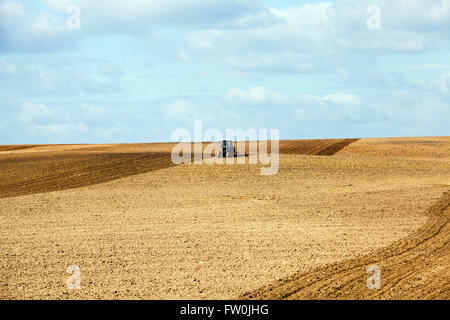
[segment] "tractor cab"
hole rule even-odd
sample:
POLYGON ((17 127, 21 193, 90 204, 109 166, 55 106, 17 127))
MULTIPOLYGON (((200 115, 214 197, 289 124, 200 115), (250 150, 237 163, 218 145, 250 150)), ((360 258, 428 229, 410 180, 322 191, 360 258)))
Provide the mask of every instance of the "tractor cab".
POLYGON ((223 140, 222 143, 221 153, 221 157, 235 157, 234 142, 230 140, 223 140))

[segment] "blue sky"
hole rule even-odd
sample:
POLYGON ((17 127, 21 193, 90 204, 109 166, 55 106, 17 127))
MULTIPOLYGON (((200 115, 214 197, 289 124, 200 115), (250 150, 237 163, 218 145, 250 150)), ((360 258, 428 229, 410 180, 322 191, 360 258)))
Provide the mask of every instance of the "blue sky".
POLYGON ((85 0, 0 0, 0 144, 51 143, 91 143, 168 141, 176 128, 191 129, 195 120, 202 120, 205 128, 279 129, 282 139, 450 135, 450 0, 381 1, 349 0, 332 1, 206 0, 91 1, 85 0), (67 7, 74 4, 81 8, 81 29, 67 29, 67 7), (380 10, 380 29, 369 29, 367 8, 375 4, 380 10))

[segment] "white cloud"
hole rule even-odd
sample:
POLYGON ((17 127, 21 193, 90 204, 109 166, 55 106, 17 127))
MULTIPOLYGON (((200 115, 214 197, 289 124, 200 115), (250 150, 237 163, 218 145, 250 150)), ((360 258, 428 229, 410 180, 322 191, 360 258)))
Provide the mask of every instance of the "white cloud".
POLYGON ((65 59, 65 62, 49 61, 38 58, 38 60, 30 59, 25 59, 21 60, 11 59, 0 60, 0 94, 4 96, 17 96, 21 97, 32 96, 32 97, 73 95, 78 94, 117 93, 122 91, 121 81, 123 72, 120 68, 115 65, 96 61, 77 61, 77 59, 65 59))
POLYGON ((450 23, 450 0, 429 0, 403 1, 380 0, 376 3, 381 9, 381 30, 367 30, 367 7, 374 4, 372 0, 337 0, 333 2, 309 3, 290 8, 276 9, 265 6, 256 0, 151 0, 147 1, 139 0, 120 1, 110 0, 99 1, 79 0, 76 4, 81 8, 82 30, 75 32, 68 31, 65 24, 67 6, 73 4, 73 0, 45 0, 52 11, 45 13, 27 12, 19 1, 7 1, 2 3, 5 18, 0 20, 0 51, 52 51, 75 46, 79 37, 94 34, 110 34, 125 33, 141 36, 150 30, 150 46, 151 51, 173 59, 190 60, 196 57, 204 58, 236 68, 253 70, 287 72, 307 72, 334 68, 339 55, 344 55, 350 52, 413 52, 422 51, 433 45, 444 45, 442 39, 448 38, 450 23), (179 48, 174 40, 158 36, 160 29, 174 28, 180 28, 185 35, 185 47, 179 48))
POLYGON ((440 63, 428 63, 422 64, 416 64, 405 67, 406 70, 435 70, 450 69, 450 64, 440 63))
POLYGON ((450 0, 443 0, 439 1, 434 1, 431 6, 426 13, 427 16, 430 20, 440 24, 448 24, 450 19, 450 0))
MULTIPOLYGON (((265 7, 255 0, 159 0, 132 0, 124 1, 106 0, 100 1, 80 0, 76 3, 81 9, 83 27, 93 32, 100 33, 122 32, 120 33, 146 31, 149 26, 167 25, 196 28, 200 27, 215 28, 245 28, 251 26, 268 25, 273 23, 277 20, 265 7)), ((64 13, 68 5, 72 4, 73 0, 48 0, 44 1, 54 10, 64 13)))
POLYGON ((325 15, 331 4, 327 3, 309 4, 297 8, 281 9, 270 9, 271 13, 281 22, 268 26, 251 28, 244 30, 220 30, 212 29, 187 32, 185 39, 188 49, 193 52, 193 55, 219 62, 235 68, 244 69, 271 71, 298 72, 309 71, 322 63, 323 51, 330 47, 328 40, 329 24, 325 15))
POLYGON ((200 113, 196 112, 194 104, 192 102, 184 100, 176 100, 167 106, 164 112, 166 116, 170 119, 191 124, 195 120, 199 119, 199 114, 200 113))
POLYGON ((288 94, 273 90, 268 89, 264 87, 253 87, 246 90, 240 89, 231 89, 226 92, 225 96, 228 102, 239 105, 249 104, 256 105, 261 105, 265 104, 276 105, 280 107, 287 106, 298 106, 313 107, 322 104, 351 105, 361 105, 361 101, 358 95, 351 93, 334 93, 321 96, 301 94, 288 94))
POLYGON ((237 89, 231 89, 225 94, 226 100, 229 105, 243 108, 254 107, 260 114, 264 114, 269 117, 273 117, 275 112, 280 117, 284 117, 288 118, 295 117, 300 120, 313 122, 321 119, 324 121, 333 121, 345 119, 350 120, 358 120, 364 117, 364 113, 368 111, 367 107, 363 107, 360 97, 356 94, 352 93, 335 93, 324 95, 292 94, 288 94, 262 87, 254 87, 247 90, 237 89))
POLYGON ((82 112, 89 117, 102 117, 106 115, 106 111, 103 108, 96 106, 88 104, 81 104, 80 107, 82 112))
POLYGON ((41 135, 45 135, 47 139, 51 139, 51 141, 63 141, 68 138, 73 138, 77 133, 84 132, 88 129, 83 123, 56 123, 58 124, 40 125, 34 125, 29 127, 29 128, 33 134, 41 135))
POLYGON ((324 102, 332 102, 336 104, 337 104, 346 105, 344 104, 353 105, 360 105, 361 101, 358 95, 354 94, 342 93, 338 93, 334 94, 324 95, 321 99, 324 102))
POLYGON ((20 73, 16 67, 12 64, 5 61, 0 60, 0 76, 4 76, 2 77, 9 76, 16 76, 20 75, 20 73))
POLYGON ((35 34, 48 34, 52 32, 53 27, 51 22, 52 18, 49 14, 41 14, 31 25, 31 31, 35 34))
POLYGON ((24 15, 25 11, 22 3, 21 2, 13 1, 3 1, 5 2, 0 2, 0 18, 1 20, 12 19, 20 17, 24 15))
POLYGON ((32 124, 38 122, 44 121, 51 120, 54 115, 53 111, 49 109, 46 105, 42 104, 27 103, 22 104, 18 119, 24 124, 32 124))
POLYGON ((102 63, 100 66, 100 74, 102 75, 115 77, 119 77, 123 75, 123 72, 120 67, 110 63, 102 63))
POLYGON ((226 93, 226 97, 229 102, 236 104, 249 104, 253 105, 270 104, 283 104, 288 102, 288 96, 276 91, 270 90, 264 87, 254 87, 247 90, 237 89, 231 89, 226 93))
POLYGON ((44 0, 48 7, 42 12, 30 6, 24 6, 21 1, 6 1, 0 2, 0 52, 54 52, 66 49, 76 48, 80 39, 86 36, 112 34, 130 34, 134 36, 143 36, 150 30, 157 30, 161 28, 206 29, 236 29, 268 26, 277 23, 278 19, 273 15, 269 9, 261 4, 256 0, 187 0, 183 1, 175 0, 136 0, 122 1, 110 0, 98 1, 80 0, 75 3, 81 8, 81 29, 74 31, 67 28, 66 22, 69 16, 66 11, 69 6, 74 4, 72 0, 44 0))
POLYGON ((450 71, 443 74, 437 79, 436 84, 438 89, 442 95, 446 96, 450 96, 450 71))
POLYGON ((4 1, 0 3, 0 53, 5 52, 54 52, 66 48, 75 48, 75 42, 73 42, 75 34, 68 32, 65 23, 65 16, 55 15, 48 12, 42 13, 34 11, 26 7, 20 1, 4 1))
POLYGON ((449 0, 386 1, 388 0, 377 1, 381 11, 381 30, 368 30, 366 23, 369 16, 366 10, 374 1, 364 0, 358 1, 338 0, 331 3, 304 4, 294 8, 270 9, 271 13, 284 22, 268 26, 251 28, 244 30, 192 30, 187 33, 185 39, 191 56, 196 56, 239 69, 267 72, 309 72, 314 71, 339 72, 338 64, 342 70, 342 60, 346 55, 358 53, 368 55, 424 51, 431 47, 449 48, 449 41, 442 41, 450 36, 450 19, 447 19, 449 0))

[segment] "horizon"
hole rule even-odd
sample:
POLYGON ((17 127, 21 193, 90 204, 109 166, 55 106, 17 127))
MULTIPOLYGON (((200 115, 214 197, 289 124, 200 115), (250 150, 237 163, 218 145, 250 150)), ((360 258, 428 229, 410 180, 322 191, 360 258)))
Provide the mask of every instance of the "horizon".
MULTIPOLYGON (((207 141, 203 140, 204 141, 192 141, 188 142, 172 141, 141 142, 117 142, 101 143, 103 142, 95 143, 66 143, 48 144, 44 143, 36 144, 32 144, 24 143, 18 144, 0 145, 1 146, 17 146, 26 145, 35 146, 40 145, 44 146, 46 145, 50 146, 55 145, 68 145, 66 146, 75 145, 115 145, 138 144, 162 144, 195 143, 218 143, 223 140, 211 140, 207 141)), ((306 139, 281 139, 277 141, 283 142, 288 141, 298 141, 331 140, 345 140, 356 139, 360 140, 365 139, 414 139, 439 138, 450 138, 450 136, 396 136, 398 137, 390 136, 385 137, 368 137, 360 138, 356 137, 346 138, 341 137, 330 139, 324 138, 316 139, 312 138, 306 139)), ((254 142, 265 141, 270 142, 275 140, 268 139, 266 140, 231 140, 234 142, 254 142)))

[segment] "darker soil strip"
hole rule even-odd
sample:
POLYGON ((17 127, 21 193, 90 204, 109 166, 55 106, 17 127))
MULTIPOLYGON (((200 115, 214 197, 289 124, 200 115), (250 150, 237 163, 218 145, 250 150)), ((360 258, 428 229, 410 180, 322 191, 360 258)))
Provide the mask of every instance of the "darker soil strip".
POLYGON ((244 294, 241 298, 246 299, 266 299, 270 300, 293 299, 434 299, 443 299, 448 300, 450 296, 450 271, 448 267, 450 247, 450 228, 448 224, 450 216, 450 191, 443 195, 441 199, 426 211, 428 219, 425 225, 408 237, 400 240, 388 247, 376 250, 373 254, 320 267, 304 273, 296 274, 276 282, 267 285, 252 292, 244 294), (381 290, 369 290, 366 284, 369 274, 365 271, 369 265, 375 265, 381 268, 381 290))
POLYGON ((331 156, 350 144, 359 140, 360 139, 325 139, 321 140, 288 140, 280 141, 280 154, 293 154, 316 155, 331 156))
POLYGON ((0 152, 5 151, 11 151, 18 150, 27 149, 39 146, 40 145, 0 145, 0 152))
POLYGON ((18 155, 0 158, 0 198, 11 197, 62 190, 101 183, 137 174, 144 173, 173 166, 170 155, 166 153, 105 153, 81 154, 73 153, 69 154, 59 153, 44 155, 40 154, 31 156, 27 155, 18 155))
MULTIPOLYGON (((105 182, 133 175, 152 171, 173 166, 170 153, 153 152, 139 153, 126 153, 120 152, 121 145, 113 147, 102 147, 67 151, 7 154, 0 156, 0 198, 11 197, 55 191, 86 186, 105 182)), ((348 139, 332 140, 290 140, 280 141, 280 154, 302 154, 330 156, 359 139, 348 139)), ((17 150, 34 147, 38 145, 18 145, 14 146, 0 146, 0 151, 17 150)), ((272 147, 268 141, 268 151, 272 147)))

